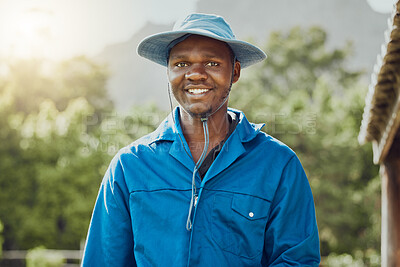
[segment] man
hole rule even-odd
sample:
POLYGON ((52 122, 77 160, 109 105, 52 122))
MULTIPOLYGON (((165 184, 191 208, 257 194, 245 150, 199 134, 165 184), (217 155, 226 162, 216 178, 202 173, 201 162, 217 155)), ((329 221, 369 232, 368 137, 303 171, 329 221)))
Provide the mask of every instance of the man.
POLYGON ((236 40, 229 25, 219 16, 203 14, 191 14, 184 20, 177 23, 172 31, 156 34, 145 39, 138 45, 138 54, 167 67, 167 74, 172 92, 179 105, 154 132, 141 138, 119 152, 112 161, 102 183, 91 221, 82 266, 318 266, 320 260, 318 232, 312 195, 305 173, 295 153, 282 143, 260 131, 263 125, 250 124, 242 112, 228 108, 228 98, 232 84, 239 80, 241 69, 262 60, 266 57, 260 49, 248 43, 236 40))

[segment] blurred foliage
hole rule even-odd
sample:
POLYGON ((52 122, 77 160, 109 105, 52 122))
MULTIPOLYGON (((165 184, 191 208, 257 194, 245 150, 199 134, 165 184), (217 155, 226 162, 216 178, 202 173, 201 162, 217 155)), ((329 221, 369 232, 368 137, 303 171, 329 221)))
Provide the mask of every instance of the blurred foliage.
POLYGON ((356 267, 363 267, 367 266, 372 267, 377 267, 381 266, 381 259, 378 251, 371 250, 367 250, 366 252, 358 251, 352 255, 346 253, 339 255, 335 253, 331 253, 329 256, 324 259, 324 266, 341 267, 349 267, 347 266, 356 267))
MULTIPOLYGON (((42 245, 55 249, 79 249, 80 241, 85 238, 92 209, 101 180, 111 158, 120 148, 156 128, 166 114, 154 106, 135 107, 127 114, 118 113, 113 107, 106 93, 107 69, 92 62, 83 56, 63 63, 53 65, 36 60, 8 63, 8 74, 0 77, 0 168, 0 216, 4 224, 4 249, 27 249, 42 245)), ((267 60, 244 71, 241 80, 233 88, 230 99, 230 106, 243 110, 250 121, 267 123, 264 131, 283 141, 296 151, 305 168, 314 194, 323 256, 328 256, 327 262, 339 261, 346 262, 350 259, 372 267, 380 248, 380 183, 377 167, 372 164, 372 154, 370 146, 358 146, 357 138, 363 110, 366 87, 360 83, 360 72, 346 69, 346 59, 350 57, 351 45, 347 44, 343 48, 330 50, 326 48, 327 34, 319 28, 302 29, 296 27, 287 33, 273 33, 264 49, 268 55, 267 60)))
MULTIPOLYGON (((104 155, 84 151, 86 144, 81 140, 85 117, 97 111, 106 109, 105 105, 91 105, 85 97, 70 93, 65 80, 59 78, 71 73, 76 66, 70 65, 71 69, 53 70, 60 66, 47 66, 42 62, 34 61, 16 62, 9 64, 9 74, 1 78, 0 87, 0 135, 3 144, 0 148, 1 159, 0 166, 0 185, 2 189, 0 196, 0 203, 8 203, 0 206, 0 215, 4 223, 5 249, 26 249, 41 245, 57 248, 75 248, 84 234, 91 208, 87 204, 91 202, 97 191, 96 186, 99 180, 99 168, 105 159, 104 155)), ((77 72, 77 80, 85 76, 91 77, 95 73, 102 73, 101 68, 89 63, 87 73, 77 72)), ((88 77, 82 87, 90 87, 90 83, 98 82, 88 77)), ((104 84, 98 87, 99 95, 106 93, 104 84)), ((75 63, 84 64, 89 61, 78 58, 75 63)), ((103 83, 107 77, 103 72, 103 83)), ((69 80, 75 80, 70 74, 69 80)))
POLYGON ((27 249, 42 245, 55 249, 79 249, 81 240, 85 238, 94 203, 101 180, 113 155, 122 147, 143 135, 154 130, 164 117, 166 113, 159 112, 155 106, 136 107, 128 114, 117 114, 106 92, 107 71, 103 66, 97 65, 82 56, 59 64, 52 65, 48 62, 35 60, 13 62, 8 65, 8 74, 0 78, 0 137, 2 144, 0 148, 0 188, 0 218, 4 218, 4 249, 27 249))
POLYGON ((60 267, 64 266, 65 260, 62 254, 58 252, 52 251, 50 252, 43 247, 44 246, 39 246, 28 251, 26 258, 26 266, 29 267, 60 267))
MULTIPOLYGON (((0 203, 8 203, 0 205, 0 215, 4 223, 4 249, 26 249, 41 245, 54 248, 78 249, 81 240, 85 237, 90 216, 101 178, 111 157, 122 144, 116 138, 111 145, 105 140, 101 130, 104 114, 111 114, 112 105, 106 93, 105 86, 107 75, 105 68, 81 57, 59 64, 53 65, 37 60, 14 62, 8 65, 8 74, 4 77, 0 77, 0 136, 2 143, 0 150, 0 186, 2 190, 0 194, 0 203)), ((128 142, 124 138, 123 145, 128 142)))
POLYGON ((2 247, 4 240, 3 235, 3 231, 4 227, 1 221, 0 222, 0 260, 2 257, 2 247))
POLYGON ((321 28, 302 29, 295 28, 287 33, 273 33, 265 49, 268 55, 267 60, 256 66, 233 88, 230 99, 230 105, 244 111, 249 120, 259 123, 266 122, 264 131, 289 145, 298 155, 306 171, 314 194, 321 244, 321 255, 326 256, 332 252, 339 254, 348 253, 353 254, 359 251, 372 250, 379 254, 380 248, 380 180, 378 174, 378 167, 372 164, 372 150, 370 145, 360 146, 357 141, 367 87, 360 82, 360 72, 346 69, 346 59, 350 56, 351 46, 347 45, 343 48, 327 51, 326 47, 327 35, 321 28))
POLYGON ((40 103, 47 99, 51 99, 58 110, 64 110, 72 98, 83 97, 87 100, 89 104, 95 108, 97 112, 104 111, 110 111, 113 107, 111 102, 107 95, 105 85, 108 77, 106 67, 97 65, 85 57, 78 57, 58 64, 53 64, 50 62, 35 59, 29 60, 16 60, 7 64, 8 73, 6 79, 2 79, 0 84, 3 94, 12 95, 12 103, 14 110, 28 114, 39 110, 40 103))

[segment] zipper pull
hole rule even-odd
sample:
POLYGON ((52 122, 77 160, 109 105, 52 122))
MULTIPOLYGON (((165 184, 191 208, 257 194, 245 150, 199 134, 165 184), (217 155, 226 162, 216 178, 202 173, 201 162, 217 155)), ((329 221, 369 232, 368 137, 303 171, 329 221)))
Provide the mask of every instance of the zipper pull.
POLYGON ((198 199, 198 195, 196 195, 198 194, 194 195, 194 207, 196 207, 198 199))

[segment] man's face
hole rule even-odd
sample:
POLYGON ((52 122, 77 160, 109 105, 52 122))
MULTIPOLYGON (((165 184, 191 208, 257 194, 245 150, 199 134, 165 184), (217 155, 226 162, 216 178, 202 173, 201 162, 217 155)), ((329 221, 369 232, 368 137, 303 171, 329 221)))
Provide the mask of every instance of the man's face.
POLYGON ((193 117, 200 117, 215 112, 223 104, 227 106, 224 102, 229 95, 231 85, 239 79, 240 73, 240 63, 236 61, 233 65, 231 52, 226 43, 210 38, 197 35, 193 35, 171 48, 168 66, 168 76, 172 89, 172 91, 176 99, 186 112, 187 112, 193 117))

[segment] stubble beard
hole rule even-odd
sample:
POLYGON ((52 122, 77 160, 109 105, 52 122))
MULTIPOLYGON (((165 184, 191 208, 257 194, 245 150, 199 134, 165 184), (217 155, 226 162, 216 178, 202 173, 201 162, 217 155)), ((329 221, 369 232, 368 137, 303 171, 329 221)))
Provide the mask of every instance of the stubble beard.
POLYGON ((227 92, 221 99, 221 104, 215 108, 215 111, 211 105, 206 111, 200 113, 196 113, 185 109, 186 112, 193 118, 199 119, 203 118, 207 118, 211 116, 222 108, 227 101, 229 97, 230 92, 232 87, 232 82, 227 92))

